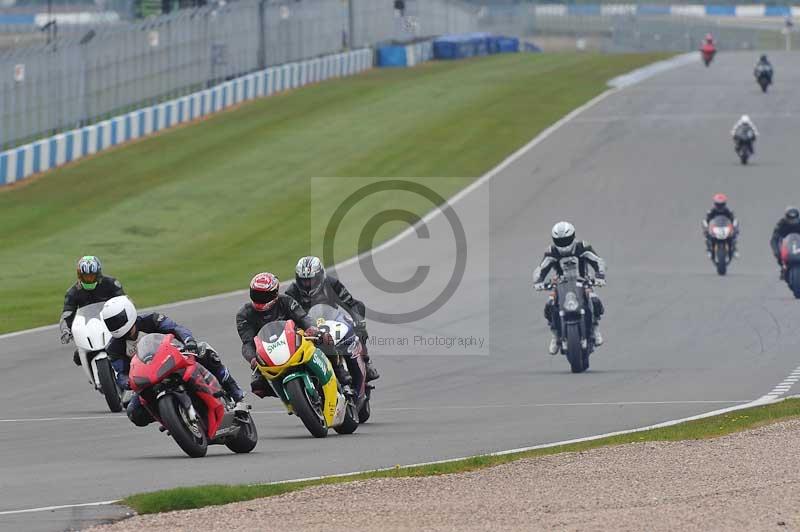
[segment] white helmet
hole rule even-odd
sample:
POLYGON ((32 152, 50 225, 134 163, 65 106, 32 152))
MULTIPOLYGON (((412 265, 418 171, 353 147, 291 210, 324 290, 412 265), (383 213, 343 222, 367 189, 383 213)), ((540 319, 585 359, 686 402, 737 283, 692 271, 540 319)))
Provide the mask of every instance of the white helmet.
POLYGON ((295 280, 298 288, 302 294, 308 297, 315 296, 322 288, 325 277, 325 270, 320 259, 314 256, 307 256, 299 259, 296 268, 296 275, 295 280))
POLYGON ((743 123, 752 124, 750 117, 746 114, 745 114, 740 118, 740 122, 743 123))
POLYGON ((575 246, 575 228, 570 222, 562 221, 554 225, 551 231, 553 243, 560 253, 573 253, 575 246))
POLYGON ((126 296, 117 296, 106 301, 100 315, 111 334, 115 338, 122 338, 130 331, 135 323, 137 316, 137 312, 135 307, 131 300, 126 296))

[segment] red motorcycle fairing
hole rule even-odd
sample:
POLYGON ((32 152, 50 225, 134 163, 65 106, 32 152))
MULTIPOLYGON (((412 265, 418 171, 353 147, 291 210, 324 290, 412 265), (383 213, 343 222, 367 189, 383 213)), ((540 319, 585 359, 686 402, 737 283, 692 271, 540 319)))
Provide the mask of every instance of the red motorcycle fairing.
POLYGON ((131 360, 129 378, 131 389, 140 393, 140 402, 158 419, 157 410, 150 407, 142 392, 162 382, 171 375, 179 374, 182 381, 187 384, 188 390, 202 400, 206 407, 206 431, 209 438, 213 438, 225 413, 224 405, 217 396, 222 395, 222 389, 216 377, 204 367, 196 362, 193 356, 185 355, 172 343, 173 335, 150 334, 139 342, 136 355, 131 360))

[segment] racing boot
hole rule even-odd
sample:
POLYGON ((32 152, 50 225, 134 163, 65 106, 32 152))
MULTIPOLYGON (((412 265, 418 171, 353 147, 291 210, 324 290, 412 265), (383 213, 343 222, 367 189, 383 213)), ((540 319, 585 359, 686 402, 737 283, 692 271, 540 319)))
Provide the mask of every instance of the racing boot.
POLYGON ((548 350, 551 355, 557 355, 559 351, 560 344, 561 342, 558 336, 554 333, 553 333, 550 341, 548 350))
POLYGON ((370 356, 365 354, 363 356, 366 366, 366 381, 368 382, 379 379, 380 375, 373 365, 370 356))
POLYGON ((344 386, 348 386, 352 383, 352 379, 349 373, 341 363, 335 363, 331 362, 334 370, 334 373, 338 381, 344 386))
POLYGON ((596 346, 600 346, 603 344, 604 340, 599 328, 599 324, 595 324, 593 328, 593 337, 595 345, 596 346))
POLYGON ((226 372, 226 376, 221 382, 221 386, 226 393, 236 404, 235 409, 247 409, 243 402, 245 393, 239 386, 235 379, 230 373, 226 372))

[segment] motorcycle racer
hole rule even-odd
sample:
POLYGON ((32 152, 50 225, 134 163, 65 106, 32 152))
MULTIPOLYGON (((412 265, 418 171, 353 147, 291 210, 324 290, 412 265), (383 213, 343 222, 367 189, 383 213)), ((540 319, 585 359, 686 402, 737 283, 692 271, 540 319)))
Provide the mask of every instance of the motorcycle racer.
MULTIPOLYGON (((77 282, 70 287, 65 295, 62 312, 59 323, 60 339, 62 344, 68 344, 72 339, 72 324, 78 309, 91 304, 104 302, 114 297, 121 296, 125 294, 121 283, 113 277, 103 275, 101 261, 95 256, 88 255, 80 258, 77 264, 77 282)), ((78 366, 82 365, 77 348, 73 355, 73 361, 78 366)))
MULTIPOLYGON (((110 299, 106 302, 101 313, 102 318, 113 337, 106 350, 112 365, 117 373, 117 381, 121 388, 130 389, 128 374, 130 367, 130 360, 136 353, 136 343, 142 333, 147 334, 152 333, 171 334, 184 345, 184 350, 194 354, 197 361, 215 375, 223 389, 237 404, 237 408, 244 407, 241 403, 244 393, 221 360, 218 353, 206 342, 197 342, 189 329, 177 323, 163 314, 156 312, 138 314, 132 301, 126 296, 121 296, 110 299)), ((127 408, 127 414, 130 420, 138 426, 145 426, 155 420, 141 404, 138 398, 138 394, 134 394, 127 408)))
POLYGON ((780 252, 781 243, 785 237, 792 233, 796 233, 800 234, 800 211, 797 207, 789 206, 785 211, 784 215, 777 223, 773 231, 770 241, 770 246, 774 256, 780 268, 780 279, 784 281, 784 272, 781 261, 780 252))
POLYGON ((772 81, 773 72, 773 68, 766 55, 767 54, 762 54, 758 62, 754 68, 754 75, 758 80, 762 75, 767 77, 770 82, 772 81))
MULTIPOLYGON (((236 316, 236 323, 237 331, 242 342, 242 355, 253 369, 255 365, 256 349, 253 339, 257 337, 259 330, 265 325, 274 321, 293 320, 297 326, 305 330, 307 336, 319 336, 319 331, 302 306, 290 296, 279 294, 280 283, 276 276, 268 272, 263 272, 254 276, 250 283, 250 300, 241 307, 236 316)), ((274 390, 259 372, 255 372, 251 381, 251 392, 260 397, 275 396, 274 390)), ((322 335, 324 343, 332 343, 331 335, 322 335)))
POLYGON ((723 193, 717 193, 712 197, 713 205, 711 209, 707 212, 703 225, 704 235, 706 239, 707 251, 710 258, 712 253, 711 238, 708 232, 708 225, 712 219, 718 216, 723 216, 729 219, 732 223, 734 227, 734 233, 731 239, 731 245, 734 256, 738 257, 739 253, 736 247, 738 232, 738 221, 735 216, 733 211, 727 205, 728 199, 727 195, 723 193))
MULTIPOLYGON (((540 264, 533 273, 533 280, 535 289, 544 289, 544 282, 549 272, 553 270, 559 275, 563 274, 560 263, 561 259, 568 257, 574 257, 578 259, 580 277, 587 277, 589 266, 596 272, 596 285, 601 286, 605 285, 605 261, 595 253, 592 247, 587 241, 575 241, 575 228, 570 222, 562 221, 554 225, 551 232, 553 244, 548 247, 540 264)), ((552 333, 549 349, 550 354, 554 355, 558 353, 561 342, 556 303, 551 295, 545 306, 544 314, 552 333)), ((603 304, 594 292, 590 292, 589 297, 592 303, 594 311, 593 333, 595 345, 600 346, 604 341, 598 325, 599 320, 604 312, 603 304)))
POLYGON ((355 323, 355 331, 362 343, 364 360, 367 367, 367 381, 377 380, 380 376, 374 367, 368 354, 367 343, 368 334, 366 328, 365 314, 366 310, 364 303, 354 298, 340 280, 327 274, 320 259, 314 256, 306 256, 299 259, 295 271, 295 281, 287 288, 285 293, 294 299, 307 311, 315 305, 323 303, 335 307, 340 307, 350 314, 355 323))

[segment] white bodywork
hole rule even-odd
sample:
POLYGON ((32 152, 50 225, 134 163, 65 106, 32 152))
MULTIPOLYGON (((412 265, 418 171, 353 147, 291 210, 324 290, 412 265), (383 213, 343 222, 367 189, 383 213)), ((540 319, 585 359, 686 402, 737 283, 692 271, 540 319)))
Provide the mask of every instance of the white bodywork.
POLYGON ((105 349, 112 337, 100 316, 104 303, 95 303, 78 309, 72 325, 73 339, 78 350, 82 366, 90 382, 96 389, 100 390, 99 378, 96 361, 108 358, 105 349), (90 364, 88 360, 90 353, 97 353, 92 359, 90 364))

